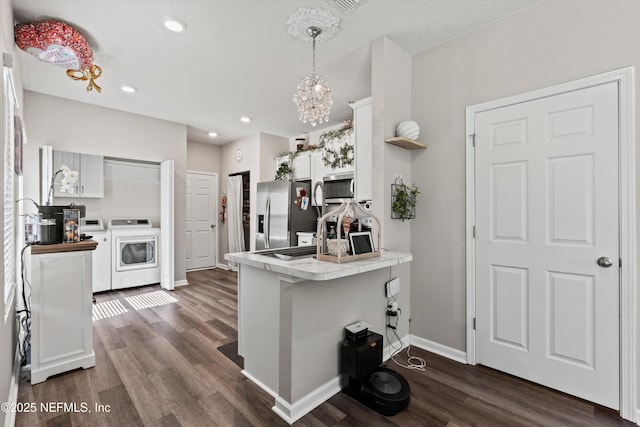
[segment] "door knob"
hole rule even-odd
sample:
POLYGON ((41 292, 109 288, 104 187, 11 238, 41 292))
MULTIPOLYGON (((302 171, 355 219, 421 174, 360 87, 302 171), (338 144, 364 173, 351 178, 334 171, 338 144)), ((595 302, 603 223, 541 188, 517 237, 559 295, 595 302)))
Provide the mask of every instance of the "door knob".
POLYGON ((602 256, 604 257, 602 257, 598 258, 597 263, 600 267, 607 268, 611 267, 613 264, 613 262, 611 258, 602 256))
POLYGON ((216 225, 215 224, 211 224, 210 227, 212 229, 216 227, 216 225))

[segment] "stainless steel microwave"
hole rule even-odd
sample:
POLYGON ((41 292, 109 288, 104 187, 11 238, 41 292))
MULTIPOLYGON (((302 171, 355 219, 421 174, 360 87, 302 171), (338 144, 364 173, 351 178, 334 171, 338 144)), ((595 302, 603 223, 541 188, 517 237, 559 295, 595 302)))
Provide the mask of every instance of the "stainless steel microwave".
POLYGON ((323 181, 323 198, 326 203, 339 203, 343 201, 353 199, 355 196, 355 187, 354 174, 351 172, 345 173, 324 176, 323 181))

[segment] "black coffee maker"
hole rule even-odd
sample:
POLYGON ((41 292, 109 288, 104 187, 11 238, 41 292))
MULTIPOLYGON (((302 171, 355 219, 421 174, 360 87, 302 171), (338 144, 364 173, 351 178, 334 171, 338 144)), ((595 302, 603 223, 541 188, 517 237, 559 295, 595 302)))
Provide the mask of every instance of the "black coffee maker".
POLYGON ((42 219, 40 224, 39 241, 40 244, 55 244, 63 242, 64 232, 64 209, 78 209, 80 212, 80 218, 85 217, 86 209, 84 205, 76 205, 72 203, 68 205, 47 205, 38 207, 38 213, 42 215, 42 219))

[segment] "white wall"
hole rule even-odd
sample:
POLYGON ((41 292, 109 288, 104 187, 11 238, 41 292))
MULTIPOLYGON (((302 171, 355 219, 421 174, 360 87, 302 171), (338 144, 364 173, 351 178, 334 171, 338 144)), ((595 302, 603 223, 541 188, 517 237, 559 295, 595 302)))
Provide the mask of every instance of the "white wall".
MULTIPOLYGON (((412 184, 411 151, 385 143, 387 137, 395 136, 395 128, 400 121, 411 119, 411 57, 403 50, 384 36, 372 43, 372 101, 373 127, 372 131, 373 195, 373 213, 381 222, 381 247, 388 250, 406 252, 411 252, 412 224, 420 220, 421 199, 418 199, 417 219, 403 221, 391 218, 391 187, 397 174, 402 176, 406 184, 412 184)), ((409 333, 409 321, 413 309, 410 304, 412 277, 410 265, 404 264, 389 270, 389 277, 400 277, 401 289, 397 299, 403 314, 397 327, 399 334, 403 336, 409 333)))
POLYGON ((160 165, 156 163, 146 163, 105 159, 104 172, 104 198, 90 198, 82 199, 66 197, 54 197, 53 203, 57 205, 64 205, 73 203, 86 205, 86 218, 102 220, 105 228, 111 218, 145 218, 150 219, 154 227, 160 227, 161 206, 160 197, 161 188, 160 173, 160 165))
POLYGON ((271 181, 275 179, 276 164, 275 157, 283 152, 287 150, 288 139, 273 135, 262 133, 260 140, 260 171, 259 182, 271 181))
POLYGON ((220 172, 220 163, 221 147, 217 145, 192 141, 187 141, 187 171, 201 172, 218 173, 220 172))
MULTIPOLYGON (((186 182, 186 166, 187 146, 185 125, 87 104, 33 92, 25 91, 24 119, 29 142, 24 151, 25 177, 24 176, 25 196, 39 200, 39 174, 38 170, 39 158, 39 146, 50 145, 59 150, 101 155, 111 157, 156 162, 172 159, 175 163, 175 281, 186 280, 185 260, 186 182)), ((155 203, 152 198, 145 198, 138 203, 155 203)), ((87 96, 100 96, 95 93, 87 93, 87 96)))
MULTIPOLYGON (((226 194, 228 186, 228 175, 249 170, 250 174, 250 206, 256 207, 256 191, 258 182, 273 180, 275 169, 275 155, 288 150, 288 138, 281 137, 264 133, 261 133, 226 144, 221 147, 220 158, 220 194, 226 194), (240 162, 236 161, 235 154, 237 149, 241 149, 243 154, 240 162)), ((220 227, 220 242, 219 253, 223 259, 223 254, 228 253, 228 231, 227 222, 220 227)), ((251 212, 250 234, 248 250, 255 250, 255 234, 256 233, 255 207, 251 212)))
MULTIPOLYGON (((640 2, 633 0, 602 1, 598 0, 564 0, 544 2, 434 49, 413 57, 413 90, 412 109, 414 118, 421 126, 422 138, 429 148, 413 158, 413 177, 422 191, 418 221, 412 222, 414 261, 412 265, 412 277, 417 278, 412 285, 412 333, 419 336, 459 350, 465 350, 465 107, 629 66, 636 66, 636 80, 640 74, 640 27, 637 22, 640 15, 640 2)), ((640 115, 640 109, 636 108, 636 123, 640 115)), ((636 89, 636 107, 640 104, 636 89)))

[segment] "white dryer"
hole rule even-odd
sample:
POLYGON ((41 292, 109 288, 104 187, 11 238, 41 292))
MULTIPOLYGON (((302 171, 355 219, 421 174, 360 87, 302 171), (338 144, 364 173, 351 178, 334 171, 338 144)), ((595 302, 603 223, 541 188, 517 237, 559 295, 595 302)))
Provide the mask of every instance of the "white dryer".
POLYGON ((88 236, 92 236, 91 238, 99 244, 92 253, 92 280, 94 293, 111 290, 111 231, 104 228, 102 220, 98 219, 93 219, 81 218, 80 223, 80 232, 88 236))
POLYGON ((153 228, 150 219, 110 219, 108 226, 112 234, 112 256, 111 283, 112 289, 119 289, 158 283, 160 282, 159 248, 160 228, 153 228))

